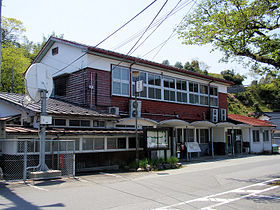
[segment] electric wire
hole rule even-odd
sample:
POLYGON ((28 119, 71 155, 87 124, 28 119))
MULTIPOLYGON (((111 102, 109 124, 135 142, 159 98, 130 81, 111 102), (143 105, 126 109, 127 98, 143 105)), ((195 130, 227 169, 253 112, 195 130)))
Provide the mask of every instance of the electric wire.
POLYGON ((175 6, 167 15, 157 26, 142 42, 130 53, 132 54, 142 45, 143 45, 146 40, 158 29, 161 25, 169 16, 176 8, 182 0, 179 0, 179 1, 175 6))
MULTIPOLYGON (((147 6, 132 18, 118 29, 111 34, 96 45, 94 46, 96 47, 100 45, 102 43, 108 39, 116 33, 123 28, 133 20, 141 14, 152 5, 158 0, 155 0, 147 6)), ((80 56, 61 69, 58 71, 52 74, 54 75, 64 70, 80 59, 88 53, 86 52, 84 53, 80 56)))
POLYGON ((137 17, 147 9, 158 0, 155 0, 147 6, 136 15, 128 21, 123 25, 108 36, 96 45, 94 46, 96 47, 103 43, 104 42, 120 30, 127 25, 133 20, 137 17))
MULTIPOLYGON (((132 41, 141 35, 145 29, 145 28, 141 30, 136 33, 126 40, 115 46, 113 49, 116 50, 124 46, 132 41)), ((187 6, 189 2, 188 1, 190 0, 187 0, 187 1, 183 3, 176 9, 172 12, 171 13, 169 16, 170 17, 175 14, 181 10, 186 6, 187 6)), ((150 29, 151 29, 157 26, 162 20, 163 19, 165 19, 167 15, 165 15, 161 17, 160 16, 159 20, 155 21, 156 22, 152 25, 151 25, 150 29)))

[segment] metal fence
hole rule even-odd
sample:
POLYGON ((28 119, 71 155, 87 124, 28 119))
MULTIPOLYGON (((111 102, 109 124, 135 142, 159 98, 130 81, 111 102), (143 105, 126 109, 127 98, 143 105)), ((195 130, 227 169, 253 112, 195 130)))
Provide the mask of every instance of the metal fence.
MULTIPOLYGON (((0 138, 0 179, 5 180, 24 180, 30 179, 29 172, 34 171, 38 171, 40 152, 40 140, 36 139, 13 139, 1 140, 0 138)), ((64 176, 75 176, 75 142, 72 140, 46 140, 45 160, 47 167, 51 170, 60 170, 63 177, 64 176)))

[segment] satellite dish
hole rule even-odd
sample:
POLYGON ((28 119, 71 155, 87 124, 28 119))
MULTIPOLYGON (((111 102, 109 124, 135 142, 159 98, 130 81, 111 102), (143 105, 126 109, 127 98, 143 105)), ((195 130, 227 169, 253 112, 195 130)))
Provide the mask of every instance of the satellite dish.
POLYGON ((41 63, 35 63, 30 66, 27 71, 25 75, 25 85, 27 92, 31 99, 32 99, 36 102, 39 102, 41 99, 41 91, 44 90, 47 92, 46 95, 48 97, 51 95, 53 86, 53 80, 51 75, 46 65, 45 65, 41 63))

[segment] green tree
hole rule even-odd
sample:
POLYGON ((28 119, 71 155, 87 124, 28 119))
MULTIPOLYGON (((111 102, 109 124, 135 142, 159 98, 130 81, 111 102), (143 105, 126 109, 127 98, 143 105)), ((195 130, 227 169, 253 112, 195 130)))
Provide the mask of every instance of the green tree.
POLYGON ((24 79, 23 74, 28 67, 31 63, 31 59, 25 57, 24 53, 25 49, 17 47, 11 44, 6 44, 2 49, 2 57, 1 68, 2 72, 1 91, 6 92, 11 92, 13 89, 13 92, 18 93, 24 93, 25 89, 24 84, 24 79), (12 82, 13 80, 13 84, 12 86, 12 82))
POLYGON ((231 81, 235 83, 237 85, 241 85, 244 80, 245 78, 246 80, 246 76, 238 74, 238 73, 236 74, 234 70, 225 70, 221 72, 221 74, 225 80, 231 81))
POLYGON ((183 66, 181 62, 177 61, 174 66, 177 68, 183 69, 183 66))
POLYGON ((185 44, 195 44, 199 45, 212 44, 214 48, 222 51, 225 55, 222 61, 227 61, 231 58, 239 58, 249 65, 255 71, 259 73, 265 73, 269 71, 279 71, 280 67, 280 37, 279 33, 280 1, 278 0, 202 0, 193 13, 186 16, 184 22, 179 28, 178 32, 181 38, 183 38, 185 44))
POLYGON ((162 64, 166 65, 170 65, 170 64, 169 60, 164 60, 163 59, 162 64))

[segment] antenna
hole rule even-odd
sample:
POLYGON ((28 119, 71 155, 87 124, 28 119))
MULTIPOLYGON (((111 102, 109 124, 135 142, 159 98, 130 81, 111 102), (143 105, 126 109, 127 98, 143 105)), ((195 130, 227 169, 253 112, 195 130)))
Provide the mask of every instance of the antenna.
POLYGON ((37 168, 42 171, 47 171, 48 169, 47 165, 45 163, 45 146, 46 130, 46 126, 47 124, 51 124, 52 122, 51 116, 47 116, 46 107, 46 100, 51 94, 53 86, 53 81, 50 73, 46 65, 45 65, 41 63, 35 63, 30 66, 27 71, 25 75, 25 85, 27 92, 31 99, 32 99, 36 102, 37 102, 41 101, 41 105, 40 126, 41 130, 40 135, 40 160, 39 164, 37 168))

